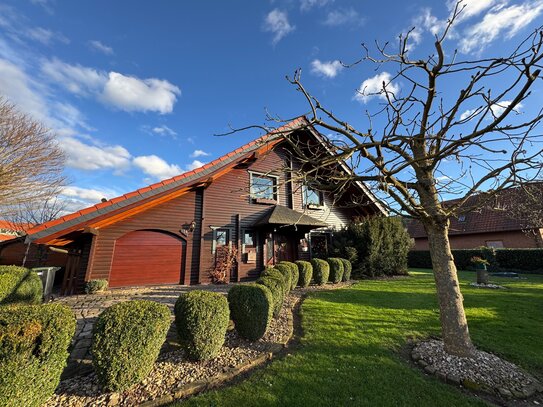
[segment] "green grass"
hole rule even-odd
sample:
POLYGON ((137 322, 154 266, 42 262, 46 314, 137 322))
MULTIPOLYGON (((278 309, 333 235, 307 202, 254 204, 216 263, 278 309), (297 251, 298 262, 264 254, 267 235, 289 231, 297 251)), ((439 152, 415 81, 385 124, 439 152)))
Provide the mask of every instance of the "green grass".
MULTIPOLYGON (((302 323, 304 334, 300 346, 292 354, 277 360, 240 383, 218 390, 208 392, 178 404, 184 406, 473 406, 481 406, 485 403, 414 369, 398 354, 408 337, 423 337, 440 334, 439 317, 432 275, 426 270, 414 270, 411 277, 385 281, 363 281, 350 288, 311 294, 302 305, 302 323)), ((509 290, 482 290, 469 287, 468 283, 475 280, 475 273, 461 272, 460 277, 472 338, 478 347, 498 354, 522 366, 536 375, 543 376, 543 355, 540 345, 543 334, 543 276, 528 275, 526 280, 496 279, 498 283, 507 286, 509 290)))

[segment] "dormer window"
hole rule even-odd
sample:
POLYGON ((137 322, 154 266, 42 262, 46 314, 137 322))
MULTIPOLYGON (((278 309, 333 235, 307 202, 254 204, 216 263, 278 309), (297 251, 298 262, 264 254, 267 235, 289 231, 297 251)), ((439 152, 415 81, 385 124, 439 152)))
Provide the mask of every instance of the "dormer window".
POLYGON ((304 207, 310 208, 318 208, 322 207, 324 203, 323 196, 322 192, 316 190, 306 185, 302 185, 302 195, 303 203, 304 207))
POLYGON ((458 217, 458 221, 461 222, 465 222, 466 220, 466 216, 464 215, 459 215, 458 217))
POLYGON ((251 198, 254 202, 259 203, 276 203, 278 199, 277 192, 278 178, 277 176, 261 174, 257 173, 250 173, 250 190, 251 198))

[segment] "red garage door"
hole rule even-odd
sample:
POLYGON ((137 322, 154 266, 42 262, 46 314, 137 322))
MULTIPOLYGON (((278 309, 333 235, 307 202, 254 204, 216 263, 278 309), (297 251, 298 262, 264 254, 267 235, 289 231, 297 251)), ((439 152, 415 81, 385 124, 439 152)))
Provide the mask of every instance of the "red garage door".
POLYGON ((116 241, 109 283, 110 287, 168 284, 175 284, 180 283, 183 257, 183 240, 166 233, 145 230, 127 233, 116 241))

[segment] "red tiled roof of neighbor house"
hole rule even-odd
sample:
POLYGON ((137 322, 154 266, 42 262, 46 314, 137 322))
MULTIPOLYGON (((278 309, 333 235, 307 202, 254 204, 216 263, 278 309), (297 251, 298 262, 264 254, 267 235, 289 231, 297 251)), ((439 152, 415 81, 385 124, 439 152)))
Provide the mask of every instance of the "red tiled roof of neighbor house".
MULTIPOLYGON (((497 208, 493 208, 491 204, 481 208, 452 219, 450 221, 449 235, 459 235, 481 233, 523 230, 522 221, 508 217, 507 210, 497 208)), ((411 237, 414 238, 423 238, 427 237, 426 233, 422 224, 419 220, 406 219, 406 226, 411 237)), ((476 195, 469 198, 465 205, 470 206, 475 205, 482 196, 476 195)), ((502 190, 495 200, 506 199, 512 190, 502 190)), ((458 201, 456 200, 444 201, 445 204, 452 204, 458 201)))
MULTIPOLYGON (((180 189, 206 180, 218 171, 228 167, 228 165, 234 166, 239 160, 270 144, 271 141, 280 141, 282 135, 287 132, 311 126, 305 116, 301 116, 286 124, 272 131, 200 167, 173 177, 142 188, 137 190, 61 217, 55 220, 38 225, 27 231, 28 238, 33 241, 58 233, 69 228, 82 227, 99 216, 121 211, 130 206, 150 201, 158 197, 180 189)), ((367 195, 378 205, 371 192, 364 187, 367 195)))
POLYGON ((5 242, 3 241, 11 240, 20 236, 21 232, 28 230, 34 226, 33 224, 29 223, 17 223, 5 220, 0 220, 0 242, 5 242))

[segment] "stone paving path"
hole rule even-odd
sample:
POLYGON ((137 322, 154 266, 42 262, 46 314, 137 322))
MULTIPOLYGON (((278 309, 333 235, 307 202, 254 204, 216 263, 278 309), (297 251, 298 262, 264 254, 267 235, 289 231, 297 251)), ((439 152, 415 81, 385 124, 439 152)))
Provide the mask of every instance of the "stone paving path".
MULTIPOLYGON (((208 285, 194 286, 166 285, 159 286, 124 289, 114 289, 103 293, 88 295, 80 295, 58 298, 54 301, 70 305, 76 316, 77 324, 74 338, 72 342, 72 348, 67 367, 64 371, 62 377, 66 378, 86 373, 92 370, 90 347, 92 340, 92 332, 95 321, 102 311, 114 304, 125 301, 139 299, 150 300, 166 304, 172 311, 173 320, 173 307, 178 297, 181 293, 197 289, 226 293, 232 285, 208 285)), ((168 339, 176 336, 173 327, 168 334, 168 339)), ((167 344, 171 341, 167 340, 167 344)))

